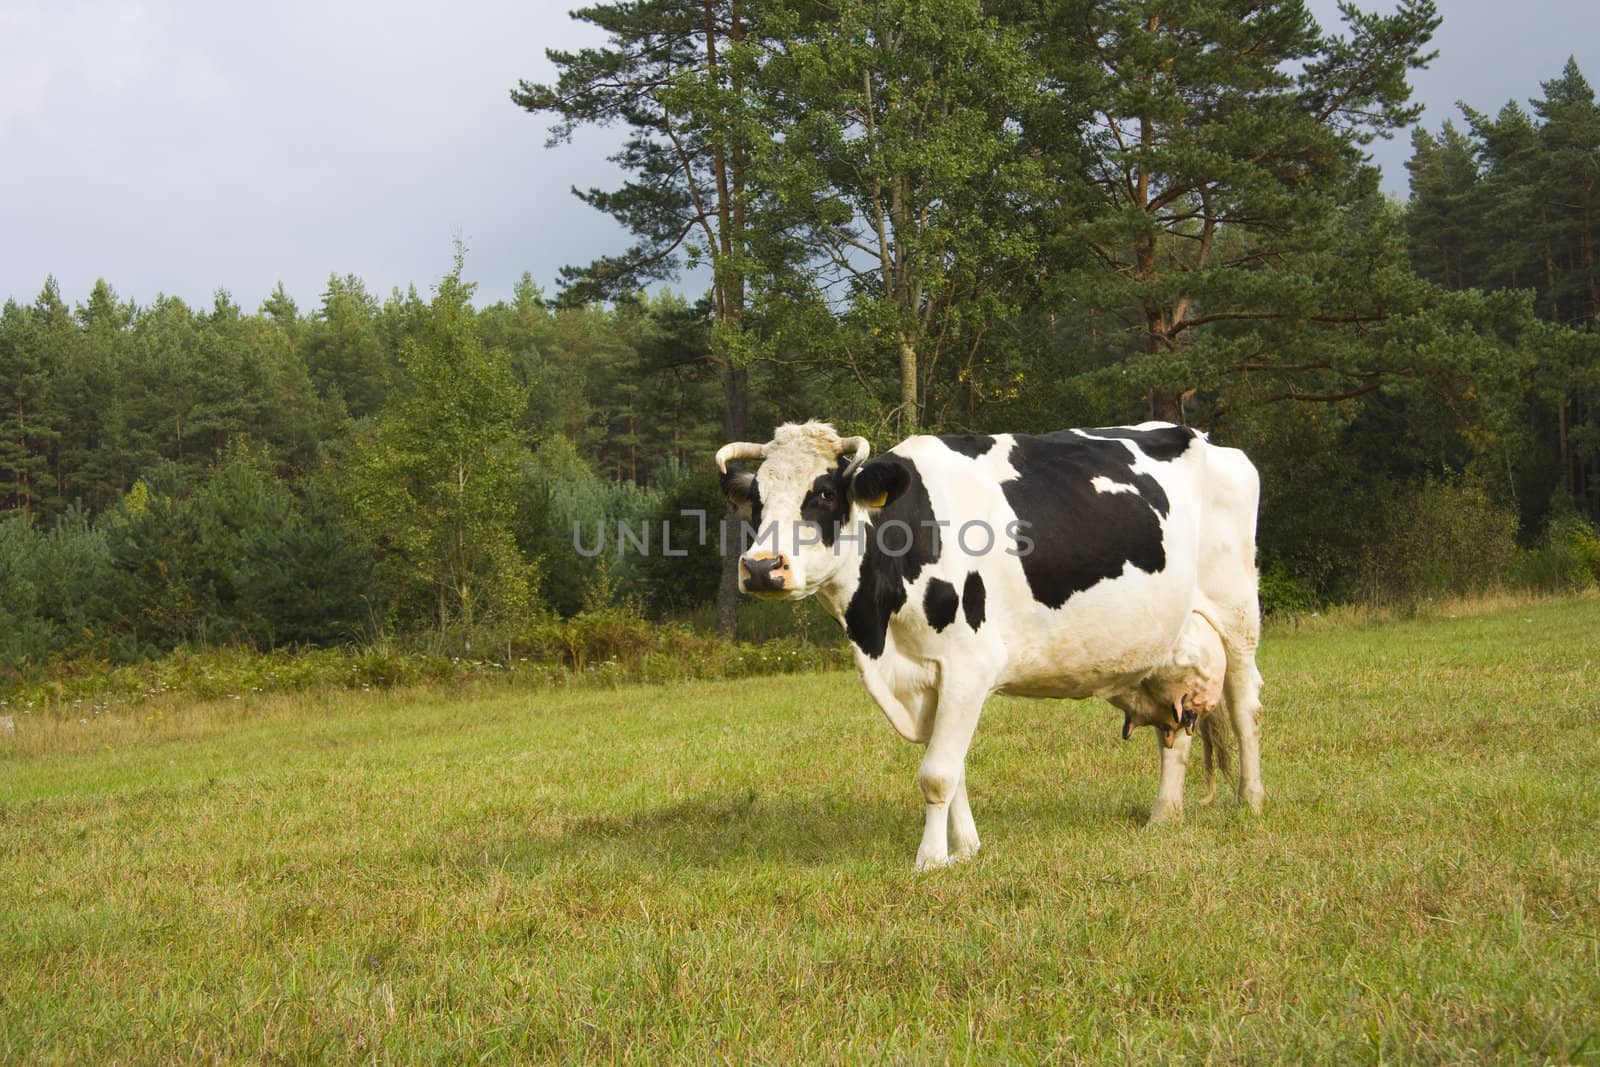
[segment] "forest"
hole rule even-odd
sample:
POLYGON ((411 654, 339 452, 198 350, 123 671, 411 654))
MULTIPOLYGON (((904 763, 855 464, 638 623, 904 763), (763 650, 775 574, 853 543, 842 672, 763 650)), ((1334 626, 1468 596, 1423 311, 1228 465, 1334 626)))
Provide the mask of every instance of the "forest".
POLYGON ((318 306, 300 308, 280 287, 257 304, 220 289, 208 308, 164 296, 136 305, 104 280, 74 306, 48 277, 37 295, 6 300, 0 324, 0 669, 15 678, 59 662, 131 662, 186 647, 304 648, 391 641, 436 651, 511 655, 531 626, 607 612, 734 635, 739 606, 726 559, 690 536, 684 510, 725 514, 710 456, 724 440, 764 440, 778 422, 819 417, 884 449, 911 432, 1027 432, 1162 419, 1186 422, 1249 454, 1263 475, 1259 543, 1264 607, 1283 613, 1354 601, 1406 602, 1506 585, 1563 590, 1600 581, 1600 266, 1600 105, 1575 61, 1515 100, 1421 127, 1407 77, 1429 61, 1439 12, 1426 0, 1320 27, 1298 0, 836 0, 616 0, 573 13, 606 35, 594 49, 551 53, 557 80, 506 87, 557 168, 563 141, 584 126, 619 130, 615 186, 574 191, 589 207, 621 221, 634 243, 570 265, 546 290, 525 274, 509 301, 475 301, 466 246, 425 286, 374 294, 359 277, 331 274, 318 306), (573 534, 617 526, 679 529, 688 555, 575 551, 573 534), (1366 146, 1411 129, 1410 198, 1386 198, 1366 146))

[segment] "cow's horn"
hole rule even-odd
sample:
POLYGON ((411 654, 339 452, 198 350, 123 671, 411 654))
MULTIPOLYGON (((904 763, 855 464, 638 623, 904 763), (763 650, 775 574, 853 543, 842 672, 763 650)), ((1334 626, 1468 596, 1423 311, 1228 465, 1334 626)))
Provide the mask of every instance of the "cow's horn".
POLYGON ((765 455, 766 445, 749 442, 734 442, 725 445, 719 449, 715 456, 715 461, 720 473, 727 474, 727 464, 730 460, 745 459, 762 459, 765 455))
POLYGON ((839 444, 839 454, 850 453, 850 467, 858 466, 866 460, 870 453, 870 447, 866 438, 859 436, 852 436, 841 440, 839 444))

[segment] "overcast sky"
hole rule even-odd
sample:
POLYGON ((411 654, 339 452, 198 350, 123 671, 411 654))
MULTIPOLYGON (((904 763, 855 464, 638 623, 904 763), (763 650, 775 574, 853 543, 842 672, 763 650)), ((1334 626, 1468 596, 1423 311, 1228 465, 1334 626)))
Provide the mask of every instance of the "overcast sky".
MULTIPOLYGON (((605 158, 615 135, 581 133, 572 144, 545 150, 545 122, 514 107, 507 95, 517 79, 550 80, 545 47, 576 47, 594 38, 566 16, 567 0, 475 0, 462 4, 289 0, 255 6, 201 0, 0 0, 0 294, 30 301, 52 272, 70 303, 83 299, 98 276, 140 303, 163 291, 205 306, 219 286, 252 310, 280 279, 305 311, 316 306, 330 272, 358 274, 376 294, 413 282, 423 291, 448 268, 452 238, 459 233, 469 245, 468 271, 484 300, 505 297, 523 270, 550 289, 560 265, 620 250, 627 240, 615 224, 569 196, 568 187, 610 183, 614 175, 605 158)), ((1429 129, 1453 115, 1458 98, 1491 111, 1512 97, 1526 100, 1574 53, 1589 79, 1600 84, 1600 42, 1592 0, 1438 0, 1446 20, 1435 41, 1441 56, 1414 80, 1429 129)), ((1404 138, 1374 147, 1389 190, 1404 195, 1409 147, 1404 138)), ((1310 0, 1324 26, 1336 23, 1336 0, 1310 0)))

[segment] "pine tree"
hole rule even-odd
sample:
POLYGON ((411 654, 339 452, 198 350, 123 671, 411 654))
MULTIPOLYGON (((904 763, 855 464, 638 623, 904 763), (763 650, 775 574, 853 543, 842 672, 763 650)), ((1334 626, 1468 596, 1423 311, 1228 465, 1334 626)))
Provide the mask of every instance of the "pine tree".
POLYGON ((323 397, 342 405, 352 418, 364 418, 375 414, 383 402, 390 380, 386 355, 375 325, 378 307, 359 278, 349 274, 343 278, 331 275, 310 337, 307 364, 323 397))
POLYGON ((75 329, 54 277, 49 277, 33 305, 25 308, 9 300, 0 314, 0 497, 8 506, 29 510, 48 510, 62 503, 51 476, 52 460, 60 443, 62 415, 58 378, 69 357, 75 329))
POLYGON ((1413 157, 1406 163, 1410 179, 1410 197, 1406 219, 1414 266, 1423 277, 1456 290, 1484 283, 1483 254, 1478 221, 1482 200, 1476 154, 1471 141, 1447 120, 1437 138, 1419 126, 1412 131, 1413 157))
MULTIPOLYGON (((767 132, 754 127, 746 85, 751 28, 744 0, 615 0, 575 10, 571 15, 606 32, 607 46, 573 52, 547 51, 560 73, 554 86, 520 81, 512 100, 527 111, 555 116, 549 144, 565 141, 579 126, 623 124, 629 135, 615 159, 630 175, 618 190, 573 190, 581 199, 620 221, 637 240, 630 250, 562 271, 566 299, 579 302, 634 292, 650 281, 672 279, 683 263, 711 266, 713 326, 706 358, 714 364, 723 383, 722 439, 743 440, 749 436, 749 368, 756 352, 746 331, 750 196, 749 145, 767 132)), ((729 554, 718 591, 718 629, 729 637, 733 633, 738 602, 736 560, 729 554)))
POLYGON ((1103 313, 1101 342, 1110 361, 1143 356, 1129 381, 1148 382, 1150 415, 1181 420, 1187 391, 1205 382, 1207 361, 1219 369, 1244 365, 1293 378, 1302 358, 1284 358, 1274 372, 1250 342, 1221 344, 1264 322, 1315 322, 1325 329, 1371 322, 1385 313, 1370 300, 1348 301, 1345 282, 1317 277, 1325 252, 1339 240, 1341 213, 1376 192, 1376 172, 1364 163, 1363 146, 1416 118, 1405 77, 1430 59, 1424 49, 1439 21, 1432 0, 1404 0, 1393 15, 1368 14, 1343 4, 1347 34, 1324 34, 1300 0, 1183 0, 1155 5, 1139 0, 1053 0, 1029 20, 1037 54, 1050 74, 1046 101, 1023 122, 1031 143, 1050 160, 1060 192, 1044 225, 1059 236, 1052 248, 1055 306, 1084 305, 1103 313))

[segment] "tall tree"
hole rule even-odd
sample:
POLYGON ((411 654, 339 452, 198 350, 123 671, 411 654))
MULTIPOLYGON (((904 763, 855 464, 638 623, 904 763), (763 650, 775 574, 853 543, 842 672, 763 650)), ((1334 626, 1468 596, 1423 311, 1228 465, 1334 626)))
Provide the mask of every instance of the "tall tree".
POLYGON ((1406 165, 1411 180, 1407 223, 1413 262, 1419 273, 1430 280, 1456 289, 1482 284, 1482 249, 1477 218, 1481 197, 1477 156, 1471 140, 1447 120, 1437 138, 1419 125, 1412 132, 1413 155, 1406 165))
POLYGON ((388 360, 376 327, 378 305, 358 277, 331 275, 310 341, 308 363, 314 380, 325 398, 336 398, 354 419, 373 415, 382 404, 389 384, 388 360))
POLYGON ((526 110, 555 117, 548 144, 565 143, 580 126, 623 123, 629 131, 621 151, 612 158, 631 176, 618 190, 573 190, 580 199, 619 220, 637 240, 628 251, 561 270, 567 300, 607 299, 674 276, 685 263, 709 262, 712 269, 712 308, 720 335, 711 355, 722 367, 726 396, 723 428, 729 437, 743 436, 748 412, 748 371, 737 339, 745 298, 749 110, 740 65, 729 61, 727 51, 743 42, 749 29, 740 0, 640 0, 592 5, 572 15, 607 32, 608 46, 572 52, 546 51, 560 73, 554 86, 521 81, 511 99, 526 110))
POLYGON ((1199 341, 1236 323, 1306 319, 1330 325, 1366 321, 1372 310, 1350 311, 1311 276, 1286 277, 1282 266, 1296 260, 1303 267, 1332 241, 1337 212, 1374 191, 1376 175, 1364 162, 1363 146, 1414 120, 1406 74, 1432 58, 1424 49, 1439 21, 1432 0, 1403 0, 1392 15, 1369 14, 1341 3, 1347 33, 1324 34, 1300 0, 1053 0, 1040 5, 1031 23, 1036 49, 1050 75, 1045 106, 1024 121, 1031 140, 1052 162, 1063 194, 1052 213, 1060 301, 1088 304, 1105 312, 1109 355, 1118 360, 1143 352, 1151 416, 1182 420, 1186 394, 1204 375, 1187 360, 1199 341))
POLYGON ((1558 77, 1542 83, 1543 97, 1532 101, 1532 112, 1512 100, 1492 115, 1462 104, 1470 134, 1459 137, 1448 122, 1437 139, 1420 130, 1414 138, 1413 183, 1408 213, 1413 258, 1423 272, 1452 287, 1523 288, 1532 291, 1534 312, 1559 329, 1541 331, 1531 340, 1538 357, 1524 386, 1529 410, 1537 413, 1536 447, 1522 450, 1523 480, 1539 498, 1524 514, 1540 514, 1552 484, 1592 516, 1600 514, 1600 397, 1594 369, 1595 320, 1600 308, 1600 274, 1596 265, 1596 244, 1600 239, 1600 107, 1576 63, 1570 59, 1558 77), (1441 272, 1438 258, 1453 251, 1457 267, 1441 272))
POLYGON ((73 340, 73 326, 69 310, 63 302, 54 277, 50 277, 31 308, 8 301, 0 318, 0 491, 7 506, 30 510, 50 507, 55 500, 49 475, 51 455, 60 438, 60 396, 51 396, 60 387, 57 380, 73 340))
POLYGON ((469 283, 462 281, 462 255, 458 252, 455 267, 440 283, 428 310, 421 339, 408 342, 402 356, 406 380, 384 405, 370 432, 357 442, 345 488, 357 524, 378 550, 385 574, 403 603, 426 603, 441 634, 459 634, 469 646, 475 629, 482 624, 515 625, 530 606, 535 572, 518 550, 514 527, 517 477, 527 455, 516 428, 528 396, 516 381, 506 351, 487 349, 478 336, 469 283))
POLYGON ((104 279, 97 280, 87 302, 74 309, 79 333, 69 360, 61 372, 59 386, 68 401, 55 474, 61 498, 98 512, 115 505, 139 472, 131 467, 126 443, 127 419, 124 396, 127 385, 126 347, 137 319, 134 304, 122 301, 104 279))
MULTIPOLYGON (((926 383, 939 357, 983 335, 981 327, 1014 312, 1015 284, 995 284, 1006 268, 1029 262, 1032 239, 1013 206, 1038 196, 1038 164, 1021 149, 1016 116, 1023 112, 1038 78, 1020 37, 984 14, 976 0, 844 0, 827 6, 772 0, 761 7, 766 42, 759 60, 762 125, 773 132, 761 140, 757 158, 766 209, 759 216, 764 269, 777 285, 790 273, 857 328, 850 348, 887 353, 897 387, 885 421, 910 432, 923 422, 926 383)), ((851 352, 845 352, 864 380, 876 376, 851 352)))
MULTIPOLYGON (((728 59, 750 32, 742 0, 616 0, 579 9, 571 15, 606 32, 607 46, 572 52, 547 50, 559 73, 553 86, 521 81, 510 97, 527 111, 554 116, 549 144, 567 141, 580 126, 623 124, 629 132, 614 160, 631 176, 618 190, 573 190, 580 199, 620 220, 637 241, 629 250, 562 271, 566 299, 579 301, 616 296, 656 280, 673 278, 683 263, 711 265, 713 329, 707 358, 716 363, 723 383, 723 437, 732 441, 748 436, 750 348, 743 333, 746 304, 749 115, 742 66, 728 59)), ((719 588, 718 628, 731 635, 737 604, 736 572, 730 556, 719 588)))

